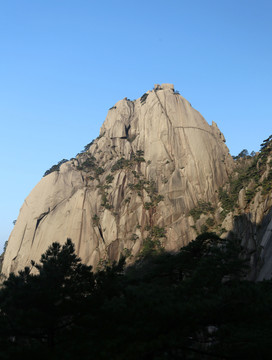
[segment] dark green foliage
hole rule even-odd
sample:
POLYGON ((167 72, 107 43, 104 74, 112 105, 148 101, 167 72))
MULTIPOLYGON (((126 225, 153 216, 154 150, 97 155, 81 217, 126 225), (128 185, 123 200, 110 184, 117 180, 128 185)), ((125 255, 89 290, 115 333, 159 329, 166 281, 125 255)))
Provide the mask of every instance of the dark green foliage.
POLYGON ((1 290, 0 294, 1 320, 6 323, 5 335, 7 338, 11 336, 16 337, 16 343, 23 348, 32 343, 33 349, 41 343, 44 343, 49 348, 54 348, 61 339, 64 332, 68 331, 72 325, 85 309, 86 305, 85 299, 92 293, 94 286, 94 278, 90 267, 82 264, 74 252, 74 246, 69 238, 63 246, 54 242, 42 256, 39 264, 32 263, 32 267, 36 269, 36 274, 32 274, 32 269, 27 267, 17 275, 11 274, 1 290))
POLYGON ((256 155, 255 151, 251 151, 250 155, 247 149, 243 149, 237 156, 233 156, 234 161, 235 160, 242 159, 247 159, 251 157, 254 157, 256 155))
POLYGON ((117 160, 115 164, 112 166, 111 171, 112 172, 126 168, 130 168, 135 164, 143 162, 145 162, 145 159, 143 158, 144 152, 141 150, 137 150, 135 155, 134 153, 131 154, 131 158, 130 160, 126 159, 123 157, 117 160))
POLYGON ((105 170, 100 166, 98 164, 95 157, 93 155, 89 155, 88 158, 77 167, 78 170, 82 170, 88 173, 89 172, 91 172, 93 176, 92 176, 87 177, 91 180, 96 179, 94 178, 99 179, 99 176, 103 174, 105 170))
POLYGON ((141 104, 143 105, 145 103, 148 96, 148 93, 146 93, 142 95, 140 99, 141 104))
POLYGON ((109 202, 108 198, 108 194, 107 192, 103 192, 102 195, 101 202, 101 206, 102 206, 109 210, 113 208, 113 207, 109 202))
POLYGON ((148 210, 152 208, 153 206, 152 202, 145 202, 144 205, 144 209, 148 210))
POLYGON ((138 163, 143 162, 145 162, 145 160, 143 156, 144 156, 144 151, 140 150, 138 150, 137 149, 136 154, 132 154, 132 158, 131 156, 132 161, 134 161, 138 163))
POLYGON ((242 157, 242 158, 250 156, 249 155, 249 153, 247 149, 243 149, 238 155, 238 157, 242 157))
POLYGON ((128 186, 130 189, 138 192, 144 190, 146 185, 150 182, 149 181, 144 179, 139 179, 137 183, 135 184, 131 184, 133 183, 128 184, 128 186))
POLYGON ((95 173, 96 177, 97 177, 103 173, 104 173, 104 169, 102 167, 98 167, 95 169, 95 173))
POLYGON ((197 206, 194 208, 190 210, 189 214, 192 216, 195 221, 199 219, 202 213, 203 214, 212 213, 214 212, 214 208, 212 206, 210 202, 199 201, 197 206))
POLYGON ((141 257, 145 257, 154 256, 160 254, 162 251, 163 253, 163 248, 159 239, 153 239, 150 237, 148 237, 144 239, 141 252, 140 255, 141 257))
POLYGON ((80 152, 82 153, 87 152, 91 146, 94 142, 94 140, 91 141, 91 142, 84 146, 84 149, 80 152))
POLYGON ((113 179, 114 181, 114 176, 112 175, 107 175, 106 180, 106 181, 108 184, 112 183, 113 179))
POLYGON ((44 173, 43 177, 55 171, 59 171, 60 166, 69 160, 65 159, 63 159, 60 161, 55 165, 54 165, 48 170, 44 173))
POLYGON ((208 226, 206 224, 202 224, 204 225, 201 225, 200 232, 203 233, 207 232, 208 230, 208 226))
POLYGON ((3 252, 5 252, 8 244, 8 240, 6 240, 4 244, 3 252))
POLYGON ((104 184, 104 185, 100 183, 96 186, 99 190, 100 188, 100 192, 98 192, 102 195, 105 191, 106 190, 107 190, 112 186, 108 184, 104 184))
POLYGON ((92 155, 86 159, 78 168, 79 170, 83 170, 86 171, 95 170, 97 166, 96 163, 96 158, 92 155))
POLYGON ((101 138, 105 135, 105 131, 99 135, 96 139, 100 139, 101 138))
POLYGON ((206 220, 206 224, 208 228, 211 227, 213 227, 215 224, 215 222, 213 218, 209 218, 206 220))
POLYGON ((153 226, 150 230, 150 236, 154 238, 165 238, 166 236, 166 232, 165 228, 161 227, 154 225, 156 226, 153 226))
POLYGON ((272 139, 272 135, 270 135, 267 139, 263 140, 263 142, 260 146, 260 151, 262 152, 266 150, 267 148, 271 147, 272 139))
POLYGON ((115 171, 123 169, 131 166, 131 164, 130 160, 128 160, 122 157, 123 158, 118 159, 116 163, 112 166, 111 171, 111 172, 115 172, 115 171))
POLYGON ((160 202, 164 200, 164 196, 159 194, 158 193, 157 187, 155 181, 153 180, 151 180, 146 182, 145 190, 149 196, 151 200, 151 203, 152 207, 156 207, 158 204, 160 202))
POLYGON ((161 239, 166 237, 166 232, 165 228, 161 227, 154 225, 156 226, 146 226, 146 230, 149 232, 148 236, 144 239, 142 249, 139 255, 140 258, 145 258, 151 256, 157 255, 163 253, 164 249, 161 243, 161 239))
POLYGON ((260 172, 257 167, 257 159, 254 159, 250 165, 245 167, 243 166, 237 169, 237 176, 232 176, 229 183, 229 189, 227 190, 219 189, 219 198, 222 204, 223 210, 227 213, 234 210, 237 202, 240 190, 244 188, 248 185, 251 180, 255 180, 255 184, 254 188, 247 191, 247 201, 249 202, 254 196, 256 192, 257 184, 260 178, 260 172))
MULTIPOLYGON (((250 179, 254 180, 256 184, 259 182, 263 168, 263 161, 260 161, 259 157, 255 157, 252 162, 249 166, 245 171, 245 177, 242 173, 242 179, 246 185, 248 183, 250 179)), ((239 171, 242 172, 242 170, 239 171)))
MULTIPOLYGON (((262 186, 262 194, 265 195, 269 193, 272 187, 271 182, 272 175, 269 173, 267 178, 265 178, 262 183, 260 180, 267 168, 267 163, 268 157, 272 152, 272 135, 262 142, 261 146, 260 153, 254 156, 251 161, 249 165, 248 165, 242 161, 236 170, 236 174, 232 174, 229 183, 229 187, 224 189, 219 189, 219 198, 222 204, 224 210, 223 214, 226 215, 227 212, 233 211, 237 203, 238 198, 240 190, 244 188, 247 188, 251 181, 255 182, 246 190, 246 199, 248 203, 253 199, 255 195, 258 188, 262 186)), ((243 150, 238 156, 242 153, 241 158, 250 157, 246 155, 246 150, 243 150)))
POLYGON ((134 241, 134 242, 139 238, 137 234, 133 233, 130 240, 134 241))
POLYGON ((264 180, 262 184, 262 194, 265 195, 269 193, 272 189, 272 170, 270 170, 267 177, 264 180))
POLYGON ((179 255, 189 266, 184 273, 184 277, 193 276, 199 276, 199 281, 206 283, 210 281, 213 285, 221 286, 221 281, 226 278, 234 280, 234 279, 238 280, 242 275, 246 273, 247 263, 241 256, 242 248, 238 240, 229 240, 221 239, 214 233, 203 233, 196 238, 195 240, 190 242, 186 247, 182 248, 179 255), (202 274, 202 272, 206 266, 206 272, 202 274), (217 274, 211 275, 215 270, 216 269, 217 274))
POLYGON ((99 225, 99 216, 96 214, 92 217, 93 223, 96 227, 97 226, 99 225))
MULTIPOLYGON (((147 256, 138 260, 135 264, 124 270, 125 258, 109 266, 108 260, 101 261, 100 270, 93 274, 90 268, 81 264, 74 252, 72 244, 68 241, 65 245, 53 244, 43 256, 40 265, 33 264, 39 273, 31 275, 31 270, 27 268, 18 275, 11 275, 0 291, 0 324, 1 342, 0 355, 1 359, 15 359, 25 357, 44 359, 72 359, 83 358, 96 360, 181 359, 244 359, 251 360, 271 358, 272 304, 272 281, 253 283, 242 279, 246 269, 246 262, 241 255, 241 247, 239 241, 223 240, 213 233, 206 233, 198 237, 188 245, 175 254, 154 251, 154 246, 158 245, 150 237, 145 240, 147 256)), ((125 255, 130 256, 129 249, 124 249, 125 255)))
POLYGON ((143 197, 145 191, 148 195, 150 197, 150 201, 145 202, 143 207, 147 210, 151 209, 155 210, 159 202, 160 202, 164 199, 163 195, 158 194, 157 188, 156 184, 154 180, 147 180, 146 178, 142 177, 135 172, 137 171, 133 171, 134 176, 137 180, 137 183, 132 183, 128 184, 128 187, 132 190, 137 192, 138 196, 143 197))
POLYGON ((136 156, 139 157, 144 156, 144 151, 142 150, 137 150, 136 152, 136 156))
POLYGON ((227 191, 220 188, 219 191, 219 198, 222 204, 223 209, 225 214, 233 210, 234 208, 235 202, 237 201, 238 197, 239 196, 235 193, 233 194, 232 192, 231 194, 227 191))
POLYGON ((131 249, 124 248, 122 252, 122 257, 123 255, 126 259, 127 258, 131 257, 131 249))
POLYGON ((246 194, 246 200, 248 203, 252 200, 255 195, 255 189, 249 189, 247 190, 245 196, 246 194))
POLYGON ((236 161, 237 159, 241 158, 247 158, 249 155, 249 153, 247 149, 243 149, 238 155, 233 157, 236 161))

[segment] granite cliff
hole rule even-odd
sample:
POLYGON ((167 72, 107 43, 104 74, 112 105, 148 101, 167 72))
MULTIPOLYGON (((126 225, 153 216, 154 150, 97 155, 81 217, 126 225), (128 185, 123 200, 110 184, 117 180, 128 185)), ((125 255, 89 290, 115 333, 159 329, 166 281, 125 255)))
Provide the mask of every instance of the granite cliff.
POLYGON ((40 256, 53 241, 65 242, 68 237, 75 243, 77 252, 83 261, 96 267, 102 261, 119 259, 121 253, 127 253, 132 261, 148 242, 154 246, 162 246, 167 250, 175 250, 186 244, 195 237, 194 221, 189 213, 200 201, 205 203, 217 201, 216 191, 226 182, 234 164, 226 145, 224 137, 214 122, 210 126, 200 114, 177 92, 171 84, 162 84, 147 92, 139 99, 132 101, 126 98, 116 103, 109 111, 98 138, 86 147, 86 151, 57 167, 57 171, 49 172, 36 186, 25 200, 13 231, 10 236, 3 263, 3 273, 7 274, 12 271, 17 271, 29 263, 31 259, 38 261, 40 256))
MULTIPOLYGON (((122 253, 132 262, 143 252, 157 250, 163 247, 169 251, 176 250, 185 245, 199 233, 207 230, 219 232, 223 236, 240 236, 254 263, 254 275, 260 263, 259 244, 264 243, 267 248, 271 234, 271 218, 267 214, 271 208, 271 193, 263 195, 254 188, 254 193, 249 201, 247 195, 253 184, 245 183, 239 189, 239 196, 233 201, 237 206, 227 207, 224 201, 224 195, 229 197, 230 179, 239 177, 237 164, 230 155, 223 135, 214 122, 210 126, 205 120, 174 88, 172 84, 162 84, 147 92, 139 99, 132 101, 126 98, 118 102, 111 108, 101 129, 99 137, 86 146, 84 151, 69 161, 64 161, 50 169, 25 200, 13 231, 10 236, 5 253, 2 270, 5 275, 17 271, 29 264, 31 260, 38 261, 41 255, 54 240, 63 243, 70 237, 75 244, 77 252, 84 262, 96 267, 101 263, 118 259, 122 253), (256 233, 257 226, 260 235, 258 239, 256 233)), ((270 171, 266 169, 261 180, 266 179, 270 171)), ((243 169, 252 166, 250 158, 247 165, 243 164, 243 169)), ((267 269, 261 277, 267 277, 271 268, 267 269)), ((268 255, 261 255, 263 259, 268 255)))

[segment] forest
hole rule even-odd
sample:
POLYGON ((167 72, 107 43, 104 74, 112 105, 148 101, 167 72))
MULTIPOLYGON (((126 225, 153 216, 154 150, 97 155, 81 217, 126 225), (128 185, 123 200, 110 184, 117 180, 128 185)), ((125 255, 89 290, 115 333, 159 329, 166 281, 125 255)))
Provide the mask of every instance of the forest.
POLYGON ((157 251, 151 248, 140 255, 133 265, 127 266, 125 257, 111 264, 101 263, 99 268, 94 271, 91 266, 84 265, 75 253, 74 245, 69 238, 63 245, 54 242, 41 257, 40 263, 31 262, 31 266, 27 267, 16 275, 12 273, 3 283, 0 292, 0 359, 15 359, 23 357, 46 359, 77 359, 82 357, 95 360, 110 359, 115 360, 138 359, 270 359, 272 347, 271 337, 272 329, 272 281, 253 282, 246 280, 249 266, 246 254, 241 247, 239 239, 223 240, 214 233, 203 233, 176 253, 168 253, 161 249, 157 251))

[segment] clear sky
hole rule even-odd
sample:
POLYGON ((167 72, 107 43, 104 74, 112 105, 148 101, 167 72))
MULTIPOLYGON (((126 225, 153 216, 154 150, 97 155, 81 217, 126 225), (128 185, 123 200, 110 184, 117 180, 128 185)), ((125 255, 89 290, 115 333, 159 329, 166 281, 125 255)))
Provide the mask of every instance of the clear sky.
POLYGON ((236 155, 243 149, 258 151, 260 143, 272 133, 272 0, 144 0, 132 1, 114 0, 2 0, 0 4, 0 88, 1 154, 0 199, 0 250, 7 239, 24 200, 46 170, 63 158, 70 159, 83 149, 86 144, 96 137, 110 107, 124 96, 135 100, 156 83, 170 82, 205 118, 209 124, 214 120, 225 135, 231 155, 236 155))

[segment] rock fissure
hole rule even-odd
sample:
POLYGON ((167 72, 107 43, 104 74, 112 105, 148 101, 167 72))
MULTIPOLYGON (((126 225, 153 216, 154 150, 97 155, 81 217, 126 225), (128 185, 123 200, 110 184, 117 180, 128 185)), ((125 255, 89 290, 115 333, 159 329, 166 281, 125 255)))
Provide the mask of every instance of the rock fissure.
POLYGON ((82 235, 83 227, 85 222, 84 221, 84 217, 86 216, 84 216, 86 212, 86 210, 84 209, 86 198, 87 189, 84 189, 83 199, 82 204, 82 209, 81 220, 79 234, 78 245, 77 252, 79 253, 81 247, 82 235))
POLYGON ((104 238, 102 229, 100 224, 99 223, 98 228, 99 232, 102 240, 105 245, 105 239, 104 238))
POLYGON ((33 244, 35 237, 36 233, 41 222, 49 213, 50 211, 50 207, 47 212, 42 213, 39 217, 36 222, 36 226, 35 227, 33 236, 31 245, 33 245, 33 244))
POLYGON ((216 136, 214 134, 209 131, 198 127, 188 126, 177 126, 173 127, 176 129, 180 128, 185 129, 195 129, 203 131, 211 135, 211 137, 212 135, 214 139, 217 140, 216 136))

